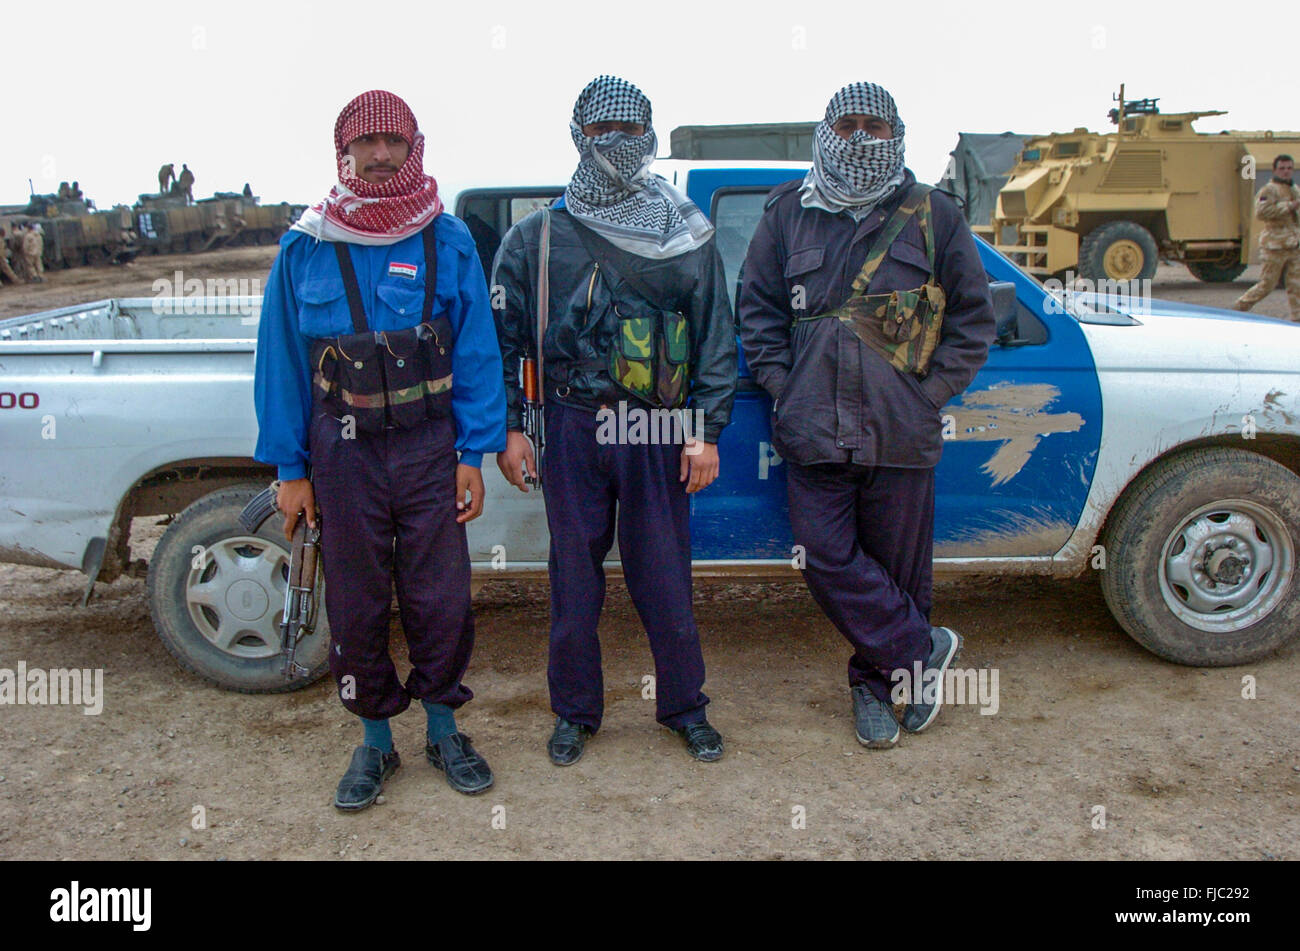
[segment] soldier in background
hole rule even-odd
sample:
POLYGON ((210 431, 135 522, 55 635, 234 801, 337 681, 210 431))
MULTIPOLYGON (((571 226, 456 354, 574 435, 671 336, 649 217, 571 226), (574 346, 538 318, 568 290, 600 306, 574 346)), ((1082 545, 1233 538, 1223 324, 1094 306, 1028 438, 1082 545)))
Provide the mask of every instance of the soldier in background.
POLYGON ((0 279, 4 282, 15 284, 21 283, 19 278, 10 265, 10 252, 9 241, 4 228, 0 226, 0 279))
POLYGON ((1237 311, 1247 311, 1274 290, 1281 278, 1285 275, 1290 318, 1294 322, 1300 322, 1300 189, 1293 184, 1294 159, 1284 153, 1273 160, 1273 177, 1258 194, 1256 205, 1256 217, 1263 223, 1259 238, 1262 266, 1261 278, 1232 305, 1237 311))
POLYGON ((160 168, 158 173, 159 189, 160 196, 166 196, 169 192, 170 183, 175 179, 174 164, 165 164, 160 168))
POLYGON ((193 204, 194 200, 192 189, 195 179, 193 173, 189 170, 188 165, 183 163, 182 170, 177 180, 180 192, 184 194, 187 204, 193 204))
POLYGON ((79 201, 84 200, 84 194, 79 187, 79 181, 73 181, 70 190, 70 199, 79 201))
POLYGON ((38 224, 29 223, 23 236, 21 245, 25 268, 30 282, 43 283, 45 280, 43 276, 44 271, 43 256, 44 240, 38 224))
POLYGON ((251 188, 251 184, 246 182, 243 188, 242 194, 245 199, 253 199, 254 195, 251 188))
POLYGON ((64 181, 59 184, 57 195, 58 200, 67 200, 72 197, 70 188, 68 182, 64 181))

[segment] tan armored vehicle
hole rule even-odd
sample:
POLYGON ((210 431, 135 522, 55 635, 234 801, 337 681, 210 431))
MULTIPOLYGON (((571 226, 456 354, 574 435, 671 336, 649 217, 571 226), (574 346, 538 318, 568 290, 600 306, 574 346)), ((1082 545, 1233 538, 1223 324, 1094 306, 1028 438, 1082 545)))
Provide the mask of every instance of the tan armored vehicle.
POLYGON ((1028 272, 1040 277, 1070 273, 1093 281, 1151 279, 1159 259, 1182 262, 1199 279, 1212 282, 1233 281, 1257 255, 1254 195, 1271 175, 1271 163, 1278 153, 1300 154, 1300 132, 1249 132, 1197 133, 1192 126, 1197 118, 1226 114, 1218 111, 1161 114, 1154 99, 1125 102, 1121 86, 1118 108, 1110 113, 1116 132, 1101 135, 1082 129, 1029 139, 998 198, 991 223, 973 229, 1028 272))

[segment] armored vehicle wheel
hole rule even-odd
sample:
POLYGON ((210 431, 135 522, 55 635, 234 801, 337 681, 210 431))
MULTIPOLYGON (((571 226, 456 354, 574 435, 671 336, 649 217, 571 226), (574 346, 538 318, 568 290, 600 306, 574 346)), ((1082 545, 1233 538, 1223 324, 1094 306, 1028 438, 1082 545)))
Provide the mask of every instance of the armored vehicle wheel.
POLYGON ((1296 567, 1300 544, 1300 476, 1265 456, 1238 449, 1208 448, 1185 452, 1157 464, 1133 481, 1111 513, 1102 539, 1106 560, 1100 583, 1110 610, 1123 629, 1146 648, 1166 660, 1194 666, 1231 666, 1259 660, 1300 635, 1300 570, 1296 567))
POLYGON ((1081 276, 1095 282, 1103 280, 1119 281, 1150 280, 1155 276, 1158 260, 1158 252, 1155 239, 1147 229, 1131 221, 1113 221, 1100 226, 1088 234, 1081 243, 1079 256, 1081 276))
POLYGON ((1246 269, 1246 265, 1238 262, 1230 265, 1202 262, 1187 262, 1187 268, 1197 279, 1209 283, 1228 283, 1237 279, 1246 269))
POLYGON ((288 683, 281 677, 280 624, 290 554, 278 515, 267 519, 255 534, 246 533, 237 520, 242 508, 265 486, 250 484, 218 490, 194 502, 173 522, 160 541, 148 566, 148 589, 153 619, 161 640, 183 668, 223 688, 246 693, 270 693, 301 689, 327 673, 329 638, 322 581, 318 586, 319 609, 314 633, 299 642, 294 660, 309 670, 308 676, 288 683))

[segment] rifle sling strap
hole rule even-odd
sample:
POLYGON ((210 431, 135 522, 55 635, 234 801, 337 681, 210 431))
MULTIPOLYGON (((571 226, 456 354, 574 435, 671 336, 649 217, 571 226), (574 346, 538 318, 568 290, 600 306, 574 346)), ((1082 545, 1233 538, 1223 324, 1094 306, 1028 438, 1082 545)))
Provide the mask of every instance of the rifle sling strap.
POLYGON ((539 243, 539 263, 537 283, 537 332, 536 336, 537 356, 537 401, 540 406, 545 404, 545 371, 543 351, 544 339, 548 323, 549 299, 549 272, 551 217, 551 209, 545 206, 542 210, 542 219, 539 243))

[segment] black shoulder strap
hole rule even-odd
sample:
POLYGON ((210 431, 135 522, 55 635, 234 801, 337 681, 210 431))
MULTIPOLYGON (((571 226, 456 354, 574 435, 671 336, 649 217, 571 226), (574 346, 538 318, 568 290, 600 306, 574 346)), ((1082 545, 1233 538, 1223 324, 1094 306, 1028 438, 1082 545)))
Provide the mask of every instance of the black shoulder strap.
POLYGON ((353 323, 354 334, 362 334, 368 332, 368 325, 360 293, 359 285, 351 259, 347 243, 334 241, 333 245, 343 280, 353 323))
POLYGON ((608 271, 614 279, 628 285, 648 303, 657 306, 656 299, 662 296, 649 287, 640 277, 631 272, 620 271, 615 265, 609 250, 608 243, 570 215, 574 228, 587 251, 600 266, 608 271))
MULTIPOLYGON (((361 298, 359 285, 346 242, 334 242, 334 249, 344 284, 355 333, 359 334, 369 332, 368 324, 361 298)), ((422 322, 429 322, 432 318, 436 294, 437 264, 436 242, 433 223, 421 231, 426 269, 426 289, 423 303, 422 322)))
POLYGON ((435 300, 437 273, 437 259, 436 242, 434 233, 437 217, 433 222, 423 229, 422 234, 426 272, 426 288, 422 316, 422 322, 430 322, 432 318, 435 300))

